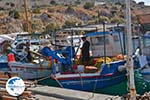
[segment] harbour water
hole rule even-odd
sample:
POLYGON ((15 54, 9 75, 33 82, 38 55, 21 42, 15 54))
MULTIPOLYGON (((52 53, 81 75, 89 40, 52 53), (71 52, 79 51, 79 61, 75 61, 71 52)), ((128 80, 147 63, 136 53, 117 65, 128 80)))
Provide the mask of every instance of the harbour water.
MULTIPOLYGON (((98 90, 93 91, 96 93, 104 94, 113 95, 117 95, 121 96, 126 94, 130 92, 128 92, 129 88, 128 90, 127 80, 119 84, 113 85, 113 86, 98 90)), ((149 92, 150 90, 150 83, 148 83, 145 81, 144 80, 138 71, 139 70, 135 70, 135 83, 137 94, 141 94, 142 96, 145 92, 149 92)), ((47 80, 40 81, 39 84, 43 85, 47 85, 57 87, 59 87, 59 83, 58 85, 55 81, 53 81, 50 79, 45 79, 47 80)))

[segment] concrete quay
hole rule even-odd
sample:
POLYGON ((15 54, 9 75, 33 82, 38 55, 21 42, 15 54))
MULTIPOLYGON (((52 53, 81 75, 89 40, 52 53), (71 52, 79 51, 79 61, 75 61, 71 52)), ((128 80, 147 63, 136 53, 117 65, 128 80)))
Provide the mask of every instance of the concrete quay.
POLYGON ((39 100, 121 100, 121 98, 117 96, 113 96, 104 94, 100 94, 89 92, 80 91, 68 89, 61 88, 57 87, 43 86, 39 85, 41 86, 38 86, 34 88, 28 88, 28 90, 33 92, 34 93, 36 98, 39 100))

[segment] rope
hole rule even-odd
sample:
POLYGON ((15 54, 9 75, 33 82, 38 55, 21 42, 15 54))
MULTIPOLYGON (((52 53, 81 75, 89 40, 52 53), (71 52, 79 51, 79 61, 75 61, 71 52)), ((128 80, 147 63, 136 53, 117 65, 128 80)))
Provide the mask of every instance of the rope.
POLYGON ((59 84, 62 89, 63 87, 56 77, 55 78, 53 74, 52 74, 48 76, 37 80, 33 81, 33 84, 35 84, 35 88, 37 83, 46 79, 51 78, 55 79, 58 84, 59 84))
MULTIPOLYGON (((98 77, 95 81, 95 85, 94 85, 91 97, 90 97, 86 100, 89 100, 93 98, 95 93, 97 83, 98 81, 98 77)), ((102 71, 101 68, 99 73, 101 74, 102 71)))
POLYGON ((89 100, 93 98, 95 94, 96 87, 98 78, 95 80, 95 82, 92 93, 91 97, 90 97, 86 100, 89 100))
POLYGON ((63 87, 57 78, 53 75, 52 76, 54 80, 55 78, 55 80, 59 85, 62 89, 63 87))
POLYGON ((83 89, 83 80, 80 72, 78 71, 80 78, 80 82, 83 89))
POLYGON ((103 100, 115 100, 121 97, 117 96, 113 96, 115 97, 109 97, 103 100))
POLYGON ((62 84, 61 84, 57 78, 56 77, 54 78, 61 88, 63 88, 62 84))
MULTIPOLYGON (((93 98, 95 93, 94 93, 96 88, 97 80, 96 80, 93 90, 92 95, 86 100, 89 100, 93 98)), ((83 88, 83 80, 80 72, 78 72, 80 76, 80 80, 82 88, 83 88)))
POLYGON ((43 78, 33 81, 33 83, 35 86, 33 87, 36 87, 38 82, 42 81, 51 77, 53 76, 50 75, 48 76, 43 78))
POLYGON ((48 76, 34 81, 38 83, 39 82, 49 78, 53 76, 50 75, 48 76))
MULTIPOLYGON (((92 96, 87 99, 89 100, 94 97, 95 92, 97 83, 98 81, 98 77, 95 81, 95 84, 93 89, 92 96)), ((102 70, 102 66, 99 73, 101 74, 102 70)))

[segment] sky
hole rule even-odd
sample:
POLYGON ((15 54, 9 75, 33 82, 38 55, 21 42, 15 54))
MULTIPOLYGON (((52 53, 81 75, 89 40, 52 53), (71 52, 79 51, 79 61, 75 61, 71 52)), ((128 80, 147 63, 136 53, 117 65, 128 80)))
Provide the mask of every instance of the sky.
POLYGON ((150 0, 136 0, 134 1, 139 2, 144 1, 145 3, 145 5, 150 5, 150 0))

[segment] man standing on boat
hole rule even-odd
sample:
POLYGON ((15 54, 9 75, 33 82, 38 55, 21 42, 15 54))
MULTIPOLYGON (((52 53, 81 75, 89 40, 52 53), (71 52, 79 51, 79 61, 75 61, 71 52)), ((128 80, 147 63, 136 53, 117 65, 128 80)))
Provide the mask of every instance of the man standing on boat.
POLYGON ((82 54, 82 62, 84 65, 88 65, 88 61, 90 60, 90 55, 89 51, 90 47, 90 42, 86 40, 86 36, 85 36, 81 37, 81 38, 83 42, 83 45, 81 49, 81 54, 82 52, 81 56, 82 54))

